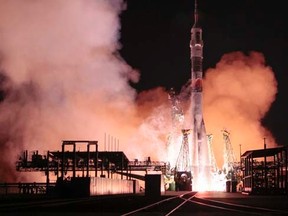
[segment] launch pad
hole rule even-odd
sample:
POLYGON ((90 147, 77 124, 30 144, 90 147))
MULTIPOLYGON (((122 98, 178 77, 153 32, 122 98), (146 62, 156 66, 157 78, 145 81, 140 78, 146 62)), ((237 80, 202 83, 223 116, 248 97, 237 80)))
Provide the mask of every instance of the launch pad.
MULTIPOLYGON (((190 91, 191 95, 190 108, 187 115, 188 123, 186 122, 184 127, 185 116, 173 94, 171 98, 173 109, 173 130, 170 141, 167 145, 168 158, 168 162, 157 162, 153 161, 149 158, 145 161, 129 161, 124 152, 118 151, 106 152, 108 151, 98 151, 98 142, 86 140, 65 140, 62 144, 62 151, 49 151, 44 155, 40 155, 38 151, 34 151, 31 156, 25 151, 17 163, 17 171, 33 172, 37 171, 46 173, 46 191, 49 192, 50 188, 61 188, 58 190, 68 193, 75 188, 85 185, 84 191, 76 192, 82 194, 99 194, 99 191, 105 188, 103 193, 109 193, 109 191, 121 188, 117 193, 134 193, 138 192, 136 180, 145 181, 145 176, 149 170, 172 176, 175 184, 175 190, 180 191, 202 191, 215 190, 214 184, 215 180, 213 175, 217 172, 211 147, 210 136, 206 134, 206 130, 202 110, 202 100, 203 88, 202 84, 203 72, 203 48, 202 29, 198 22, 197 0, 195 0, 194 24, 191 30, 190 50, 191 70, 191 82, 190 91), (80 151, 76 146, 86 144, 80 151), (172 171, 168 169, 168 165, 172 164, 172 171), (111 188, 104 186, 109 184, 114 185, 111 188), (54 174, 56 184, 52 179, 54 174), (140 174, 136 171, 145 172, 140 174), (180 151, 175 153, 175 149, 180 151), (119 180, 120 183, 114 183, 119 180)), ((249 173, 244 177, 244 190, 248 191, 261 191, 256 187, 267 187, 269 189, 276 187, 281 191, 282 187, 287 191, 287 154, 280 160, 278 151, 273 162, 267 166, 266 161, 259 172, 255 168, 253 160, 253 154, 247 153, 245 161, 245 166, 242 167, 240 162, 240 173, 242 168, 249 173), (286 166, 279 166, 280 162, 286 166), (271 174, 275 177, 270 178, 271 174), (270 169, 270 165, 274 167, 270 169), (260 174, 262 177, 258 178, 260 174)), ((236 167, 229 141, 229 133, 224 132, 225 146, 226 153, 225 154, 225 174, 221 180, 227 180, 235 183, 236 177, 235 173, 236 167)), ((30 194, 29 190, 38 193, 43 192, 43 185, 33 184, 21 184, 20 189, 30 194)), ((258 163, 257 168, 261 167, 258 163)))

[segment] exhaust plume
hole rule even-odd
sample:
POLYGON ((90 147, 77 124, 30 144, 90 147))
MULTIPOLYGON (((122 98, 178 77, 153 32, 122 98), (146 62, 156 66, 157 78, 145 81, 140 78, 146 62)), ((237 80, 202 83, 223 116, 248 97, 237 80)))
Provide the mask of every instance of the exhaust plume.
POLYGON ((242 152, 249 150, 264 148, 264 142, 263 138, 266 138, 267 147, 275 147, 276 144, 272 134, 265 128, 261 124, 261 120, 264 118, 276 96, 277 90, 277 83, 273 72, 271 68, 265 64, 265 60, 263 54, 256 52, 251 52, 248 56, 240 52, 233 52, 224 55, 215 68, 211 68, 206 71, 204 83, 204 104, 203 108, 207 128, 207 132, 213 134, 213 144, 215 156, 219 166, 223 160, 223 152, 224 144, 221 130, 226 129, 230 134, 230 138, 237 161, 239 161, 240 147, 240 143, 242 148, 242 152))

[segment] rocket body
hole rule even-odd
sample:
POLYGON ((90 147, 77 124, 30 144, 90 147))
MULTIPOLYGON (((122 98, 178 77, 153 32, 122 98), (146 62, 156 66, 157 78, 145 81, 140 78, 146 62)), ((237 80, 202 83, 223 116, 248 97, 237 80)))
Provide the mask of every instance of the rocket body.
POLYGON ((198 26, 197 19, 197 13, 195 16, 195 21, 194 25, 191 30, 191 38, 190 45, 191 55, 190 53, 191 59, 191 93, 192 129, 192 145, 191 150, 193 150, 192 155, 192 165, 199 166, 201 152, 202 142, 205 135, 205 128, 202 111, 202 94, 203 90, 202 83, 203 72, 202 68, 203 56, 203 50, 202 29, 198 26))
POLYGON ((205 180, 209 180, 210 166, 210 161, 209 154, 208 143, 204 121, 202 111, 202 95, 203 89, 202 84, 203 70, 202 66, 203 58, 203 48, 202 29, 198 23, 198 17, 197 4, 195 1, 195 21, 193 26, 191 30, 191 34, 190 47, 191 52, 190 56, 191 60, 191 119, 192 123, 191 142, 189 150, 190 150, 192 155, 191 160, 193 180, 193 186, 196 190, 200 190, 200 183, 205 181, 201 178, 205 178, 205 180))

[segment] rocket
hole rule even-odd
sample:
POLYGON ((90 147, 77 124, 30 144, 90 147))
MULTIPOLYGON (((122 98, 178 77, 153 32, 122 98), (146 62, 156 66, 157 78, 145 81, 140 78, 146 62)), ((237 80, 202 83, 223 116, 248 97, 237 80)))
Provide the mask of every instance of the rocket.
POLYGON ((191 39, 190 43, 191 55, 191 80, 192 94, 195 93, 199 99, 198 104, 201 105, 200 108, 202 107, 202 90, 203 92, 202 85, 202 76, 203 72, 202 71, 203 51, 202 29, 199 25, 198 22, 198 18, 197 1, 195 0, 195 4, 194 19, 195 21, 193 26, 191 30, 191 39))
POLYGON ((198 15, 197 0, 195 0, 194 17, 194 25, 192 26, 191 33, 190 47, 191 53, 190 52, 191 64, 191 119, 192 123, 191 128, 192 128, 191 135, 191 142, 189 150, 192 156, 191 158, 192 172, 193 177, 197 185, 197 179, 199 175, 203 174, 207 169, 210 165, 207 137, 206 132, 202 111, 202 94, 203 90, 202 83, 203 70, 202 66, 203 58, 203 50, 202 29, 199 24, 198 15))

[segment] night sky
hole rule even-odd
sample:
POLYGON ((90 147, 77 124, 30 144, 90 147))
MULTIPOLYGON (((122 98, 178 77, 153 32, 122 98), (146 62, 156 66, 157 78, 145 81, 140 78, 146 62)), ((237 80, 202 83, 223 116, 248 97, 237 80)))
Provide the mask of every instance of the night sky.
MULTIPOLYGON (((273 134, 278 144, 287 145, 288 141, 286 122, 288 107, 286 102, 288 81, 286 73, 288 65, 288 55, 284 52, 288 51, 287 33, 287 12, 284 5, 285 1, 238 0, 232 1, 199 0, 198 5, 201 25, 203 30, 204 50, 204 78, 206 69, 215 67, 223 55, 235 51, 241 51, 245 53, 252 51, 258 51, 264 55, 267 65, 271 67, 278 83, 278 91, 276 99, 262 122, 273 134)), ((194 0, 126 0, 127 8, 121 15, 121 36, 120 41, 122 45, 120 52, 122 57, 134 68, 140 71, 141 77, 139 83, 131 84, 138 92, 160 86, 168 89, 172 87, 179 91, 184 84, 190 79, 190 50, 189 45, 191 28, 194 22, 194 0)))

